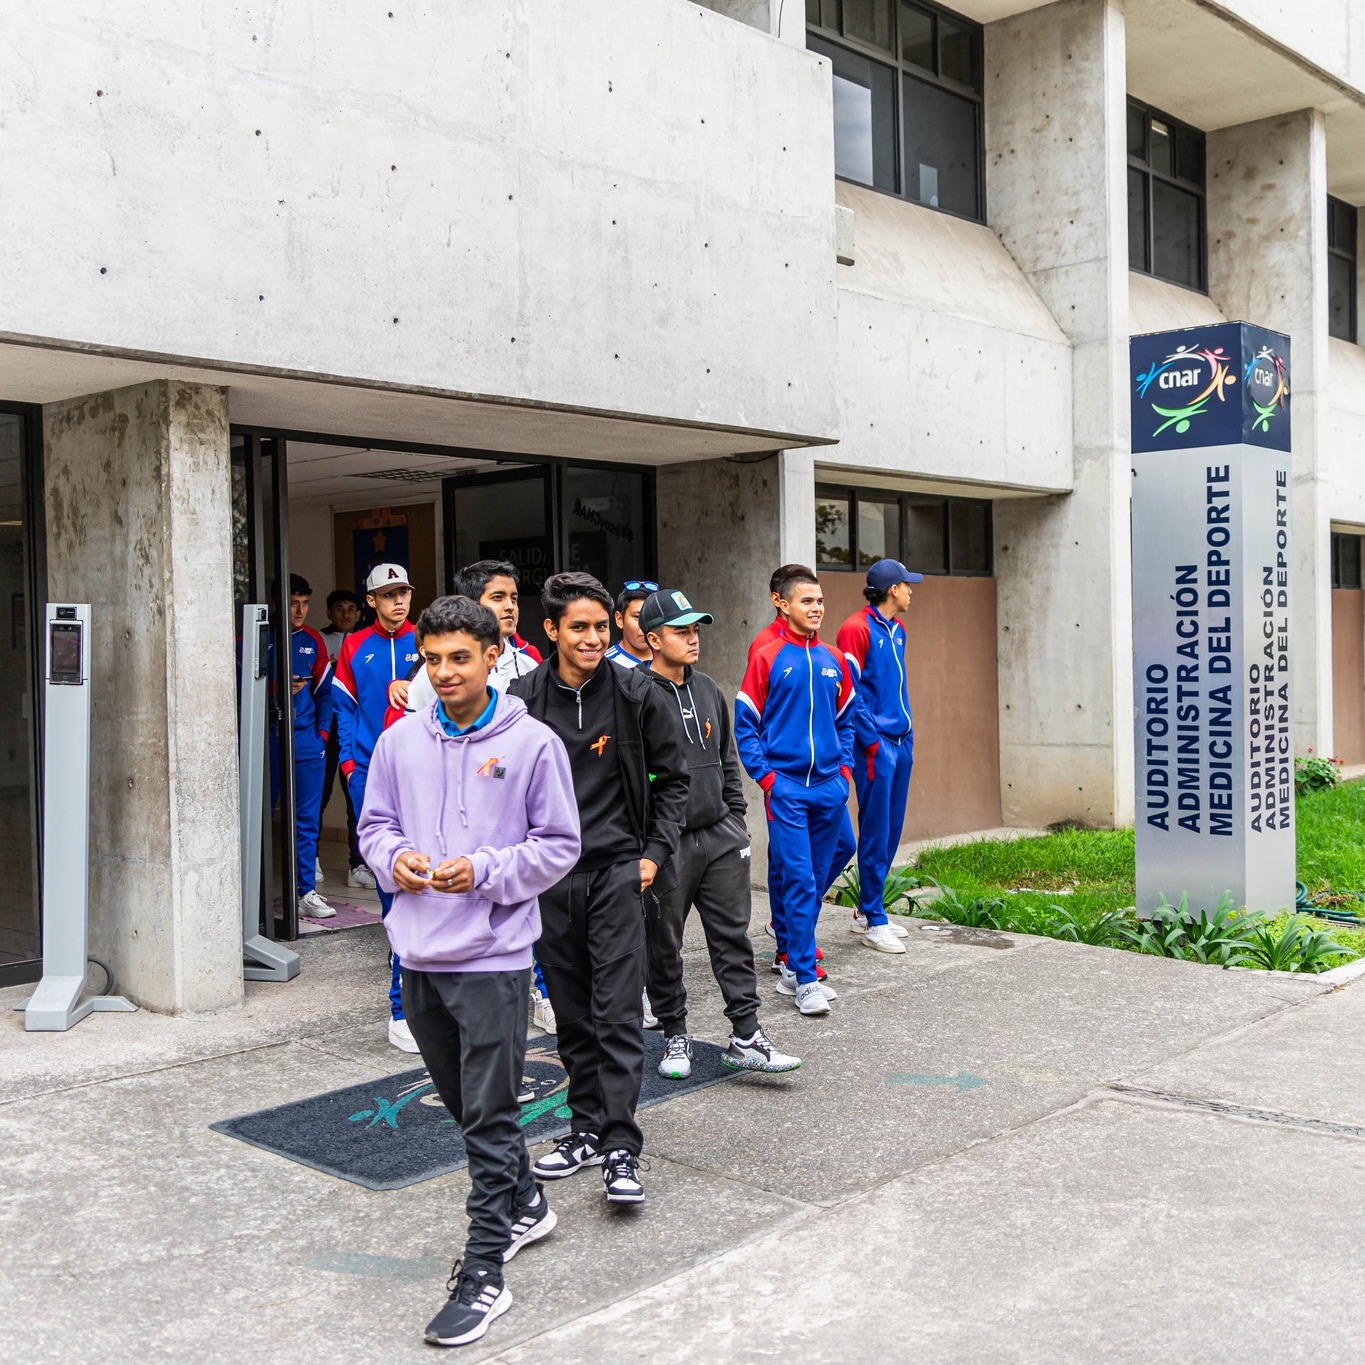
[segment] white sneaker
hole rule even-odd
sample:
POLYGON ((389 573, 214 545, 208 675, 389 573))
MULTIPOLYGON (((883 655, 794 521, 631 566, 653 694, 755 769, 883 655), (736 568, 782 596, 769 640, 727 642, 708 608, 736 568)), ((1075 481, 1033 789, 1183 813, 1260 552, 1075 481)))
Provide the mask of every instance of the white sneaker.
POLYGON ((363 865, 349 869, 346 880, 346 884, 351 887, 372 890, 377 890, 377 884, 371 871, 363 865))
POLYGON ((742 1040, 732 1035, 728 1047, 721 1055, 721 1063, 730 1070, 746 1070, 764 1073, 780 1073, 799 1069, 802 1063, 800 1058, 782 1053, 774 1047, 763 1030, 759 1027, 750 1039, 742 1040))
POLYGON ((826 1015, 830 1013, 829 1003, 819 984, 813 982, 796 987, 796 1002, 798 1010, 802 1015, 813 1016, 826 1015))
POLYGON ((392 1046, 407 1053, 417 1054, 420 1050, 413 1036, 409 1025, 405 1019, 401 1020, 390 1019, 388 1027, 388 1040, 392 1046))
POLYGON ((659 1022, 652 1012, 647 992, 642 992, 642 1025, 644 1029, 651 1030, 659 1027, 659 1022))
POLYGON ((691 1040, 687 1035, 676 1035, 666 1038, 665 1051, 657 1069, 659 1076, 670 1079, 684 1079, 690 1077, 692 1069, 691 1040))
MULTIPOLYGON (((866 934, 868 927, 868 922, 865 915, 860 911, 854 911, 850 932, 859 935, 866 934)), ((909 930, 904 927, 888 921, 888 926, 893 934, 898 938, 904 939, 909 937, 909 930)))
POLYGON ((551 1003, 547 995, 533 989, 532 993, 533 1005, 532 1021, 533 1026, 547 1033, 553 1034, 557 1032, 555 1014, 551 1003))
MULTIPOLYGON (((783 964, 776 987, 777 992, 784 995, 795 997, 800 993, 795 973, 783 964)), ((827 1000, 834 1000, 838 998, 837 991, 826 983, 812 983, 817 985, 823 996, 827 1000)))
POLYGON ((864 946, 889 954, 904 954, 906 950, 905 946, 895 934, 890 925, 877 925, 867 929, 861 940, 864 946))
POLYGON ((315 884, 320 884, 325 882, 325 878, 320 858, 315 860, 315 884))
POLYGON ((298 899, 298 915, 312 919, 326 919, 336 916, 336 910, 332 907, 314 889, 298 899))

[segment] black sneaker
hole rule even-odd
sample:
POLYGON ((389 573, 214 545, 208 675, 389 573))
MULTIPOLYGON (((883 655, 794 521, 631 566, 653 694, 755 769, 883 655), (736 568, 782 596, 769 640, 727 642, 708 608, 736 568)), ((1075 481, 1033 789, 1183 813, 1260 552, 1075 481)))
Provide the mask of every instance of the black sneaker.
POLYGON ((597 1148, 597 1136, 590 1133, 571 1133, 560 1141, 553 1150, 535 1161, 532 1168, 535 1175, 543 1179, 558 1179, 571 1175, 584 1166, 602 1165, 603 1158, 597 1148))
POLYGON ((542 1186, 537 1183, 533 1202, 513 1208, 511 1223, 511 1241, 502 1256, 504 1263, 510 1261, 522 1247, 549 1235, 557 1224, 557 1216, 550 1207, 542 1186))
POLYGON ((644 1201, 644 1191, 638 1175, 638 1159, 626 1149, 613 1149, 602 1160, 606 1200, 611 1203, 639 1204, 644 1201))
POLYGON ((761 1027, 749 1039, 744 1040, 732 1035, 728 1047, 721 1055, 721 1062, 727 1069, 753 1071, 773 1074, 797 1070, 802 1064, 800 1058, 785 1054, 776 1049, 761 1027))
POLYGON ((531 1078, 523 1076, 518 1093, 518 1104, 523 1105, 532 1102, 537 1095, 531 1078))
POLYGON ((442 1346, 456 1346, 470 1343, 484 1336, 491 1322, 508 1310, 512 1303, 512 1296, 504 1284, 501 1269, 481 1264, 466 1268, 460 1260, 454 1264, 447 1286, 450 1296, 448 1302, 426 1327, 425 1341, 442 1346))

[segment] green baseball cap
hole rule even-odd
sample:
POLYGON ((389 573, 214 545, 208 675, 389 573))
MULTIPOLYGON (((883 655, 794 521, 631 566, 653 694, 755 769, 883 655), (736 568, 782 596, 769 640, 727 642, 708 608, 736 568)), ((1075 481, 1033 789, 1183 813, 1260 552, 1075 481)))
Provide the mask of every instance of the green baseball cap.
POLYGON ((712 624, 714 619, 709 613, 697 611, 681 590, 662 589, 650 595, 641 606, 638 621, 640 630, 645 633, 656 630, 664 626, 684 626, 692 624, 712 624))

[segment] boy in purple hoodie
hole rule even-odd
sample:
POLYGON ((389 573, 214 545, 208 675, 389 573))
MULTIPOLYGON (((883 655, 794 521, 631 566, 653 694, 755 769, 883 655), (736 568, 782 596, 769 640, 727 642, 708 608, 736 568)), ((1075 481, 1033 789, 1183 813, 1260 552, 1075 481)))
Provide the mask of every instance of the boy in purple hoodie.
POLYGON ((428 708, 405 717, 381 735, 372 754, 358 835, 365 861, 394 900, 385 924, 396 957, 400 958, 403 1009, 434 1086, 464 1135, 471 1179, 468 1241, 448 1283, 449 1301, 426 1328, 426 1341, 450 1347, 478 1340, 512 1302, 501 1268, 523 1245, 549 1234, 557 1221, 532 1173, 519 1120, 532 949, 541 931, 538 897, 574 868, 580 853, 579 824, 570 765, 563 743, 516 698, 494 691, 487 682, 501 645, 497 620, 488 608, 458 596, 433 601, 419 620, 422 655, 438 700, 428 708))

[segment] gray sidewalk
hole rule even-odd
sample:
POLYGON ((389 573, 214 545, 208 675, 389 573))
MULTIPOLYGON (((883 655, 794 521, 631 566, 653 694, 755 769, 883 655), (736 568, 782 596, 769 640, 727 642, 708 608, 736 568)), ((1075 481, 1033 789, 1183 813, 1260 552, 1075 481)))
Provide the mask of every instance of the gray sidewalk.
MULTIPOLYGON (((534 1362, 820 1360, 1259 1360, 1356 1358, 1365 1196, 1365 987, 1207 968, 1074 945, 947 928, 915 928, 904 958, 868 952, 829 909, 820 936, 840 998, 828 1020, 801 1020, 763 977, 765 1020, 778 1042, 807 1059, 791 1078, 741 1077, 645 1111, 648 1204, 635 1214, 607 1211, 593 1172, 550 1187, 560 1229, 508 1267, 515 1307, 459 1359, 534 1362)), ((62 1362, 430 1359, 420 1337, 463 1236, 463 1172, 393 1192, 370 1192, 209 1131, 214 1120, 410 1068, 383 1040, 383 943, 375 930, 307 940, 302 977, 286 986, 252 986, 245 1010, 201 1019, 98 1016, 65 1035, 24 1035, 18 1014, 0 1013, 3 1358, 62 1362)), ((725 1022, 698 943, 687 955, 696 1033, 720 1041, 725 1022)))

